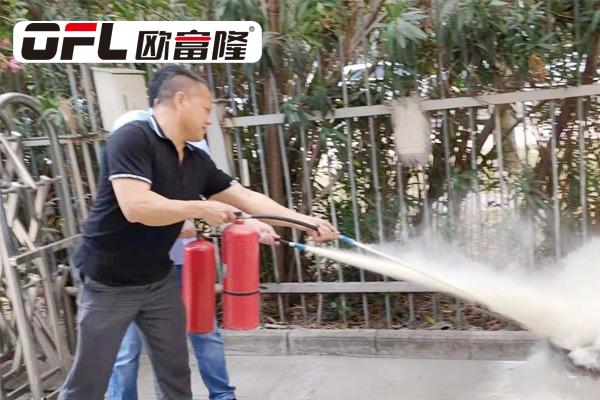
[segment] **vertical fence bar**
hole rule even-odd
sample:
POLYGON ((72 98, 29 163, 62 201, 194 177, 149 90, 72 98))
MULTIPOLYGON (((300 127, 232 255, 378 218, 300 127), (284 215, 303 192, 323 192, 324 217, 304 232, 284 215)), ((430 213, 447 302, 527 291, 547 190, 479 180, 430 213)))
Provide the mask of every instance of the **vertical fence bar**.
MULTIPOLYGON (((269 189, 268 178, 266 168, 266 164, 262 130, 260 126, 256 126, 256 131, 257 149, 261 172, 261 180, 263 188, 263 193, 269 197, 269 189)), ((256 94, 256 90, 253 72, 248 77, 251 97, 252 109, 254 115, 259 115, 256 94)), ((270 246, 274 272, 274 277, 276 282, 279 284, 280 280, 276 250, 274 246, 270 246)), ((277 299, 280 321, 284 322, 286 320, 285 315, 282 293, 277 293, 277 299)))
POLYGON ((59 320, 57 295, 56 286, 56 280, 52 277, 51 268, 52 262, 54 257, 51 255, 50 250, 44 250, 41 256, 41 260, 39 264, 40 274, 45 296, 47 310, 57 355, 61 370, 65 373, 69 371, 70 362, 68 358, 67 346, 62 332, 60 329, 61 324, 59 320))
MULTIPOLYGON (((265 155, 263 137, 262 128, 257 125, 256 129, 257 151, 260 165, 261 180, 263 188, 263 193, 269 197, 268 175, 267 175, 265 155)), ((253 75, 248 77, 249 82, 253 114, 255 115, 259 115, 258 110, 256 94, 256 90, 253 75)))
POLYGON ((92 140, 92 145, 97 162, 97 165, 100 166, 102 162, 102 148, 101 144, 102 138, 103 137, 101 133, 98 133, 93 135, 94 136, 90 139, 92 140))
MULTIPOLYGON (((294 209, 290 174, 285 141, 285 136, 282 124, 277 124, 278 130, 280 150, 282 159, 282 166, 286 191, 287 193, 287 204, 290 209, 294 209)), ((299 283, 303 282, 302 266, 299 251, 298 249, 294 248, 294 258, 296 265, 296 269, 299 283)), ((279 114, 279 106, 278 97, 276 91, 276 83, 274 75, 270 74, 270 78, 275 112, 279 114)), ((308 318, 307 313, 305 293, 300 295, 303 315, 303 321, 306 322, 308 318)), ((292 238, 294 242, 298 242, 298 235, 297 230, 292 228, 292 238)))
MULTIPOLYGON (((397 186, 399 201, 399 216, 401 228, 401 238, 404 244, 409 240, 409 233, 408 214, 405 196, 406 196, 404 185, 403 172, 403 165, 398 159, 396 164, 397 186)), ((413 324, 415 321, 415 307, 416 301, 414 293, 409 293, 407 294, 409 305, 409 324, 413 324)))
MULTIPOLYGON (((380 185, 378 173, 377 156, 377 146, 374 128, 374 120, 372 116, 368 116, 369 138, 371 149, 371 165, 374 191, 375 193, 375 198, 377 221, 377 228, 378 238, 381 243, 384 239, 382 209, 382 199, 380 189, 380 185)), ((364 65, 365 71, 363 75, 364 79, 365 92, 367 105, 371 107, 372 103, 370 89, 369 79, 367 75, 369 68, 365 53, 365 60, 364 65)))
MULTIPOLYGON (((233 78, 230 64, 225 64, 226 71, 228 84, 228 93, 230 100, 230 106, 232 109, 233 117, 237 116, 237 103, 235 99, 235 93, 233 89, 233 78)), ((243 172, 244 171, 243 164, 243 152, 241 136, 240 132, 238 128, 233 128, 234 134, 234 138, 236 145, 237 149, 238 177, 242 178, 243 172)))
MULTIPOLYGON (((447 188, 447 202, 448 222, 449 240, 452 240, 452 233, 455 229, 454 218, 455 207, 454 206, 453 185, 450 158, 451 156, 450 148, 449 119, 447 110, 442 110, 442 141, 444 153, 444 162, 445 176, 447 188)), ((437 31, 436 40, 438 47, 438 81, 440 93, 440 98, 446 98, 445 87, 444 55, 442 38, 444 34, 444 28, 441 16, 441 8, 439 2, 436 3, 437 25, 437 31)), ((455 319, 457 324, 461 324, 461 302, 459 298, 455 298, 455 305, 456 315, 455 319)))
MULTIPOLYGON (((527 258, 528 268, 534 268, 536 261, 537 235, 537 231, 535 215, 530 206, 527 210, 528 229, 529 229, 528 233, 530 242, 527 250, 528 256, 527 258)), ((529 146, 527 142, 528 138, 528 130, 526 120, 527 119, 525 106, 523 104, 523 113, 524 111, 523 120, 525 156, 526 171, 528 171, 528 176, 531 176, 531 170, 529 150, 529 146)))
POLYGON ((474 208, 475 220, 475 237, 476 249, 479 249, 479 245, 481 244, 481 232, 482 228, 481 215, 481 200, 479 186, 477 161, 478 157, 477 132, 475 124, 475 108, 469 108, 468 115, 469 132, 472 149, 471 148, 470 160, 471 168, 473 173, 473 177, 471 180, 471 187, 475 196, 475 204, 474 208))
POLYGON ((81 217, 79 222, 82 223, 86 220, 88 216, 87 209, 81 176, 77 158, 75 151, 74 145, 72 139, 68 139, 66 145, 67 149, 67 153, 71 169, 74 182, 73 182, 78 200, 79 208, 81 217))
MULTIPOLYGON (((354 229, 354 236, 357 241, 361 241, 359 214, 354 164, 353 149, 353 133, 350 119, 345 119, 344 129, 345 129, 347 155, 348 161, 348 177, 350 185, 350 189, 352 209, 354 229)), ((343 39, 343 35, 338 35, 340 66, 340 70, 342 85, 343 103, 345 108, 349 106, 347 80, 344 72, 345 60, 343 39)), ((369 314, 369 308, 367 296, 364 292, 361 296, 362 298, 363 318, 368 329, 370 325, 369 314)), ((360 281, 365 283, 365 274, 362 268, 359 272, 360 281)))
POLYGON ((493 117, 495 122, 494 127, 494 142, 496 146, 497 154, 497 164, 498 174, 500 193, 500 202, 501 210, 505 210, 506 183, 504 177, 503 145, 502 144, 502 131, 500 114, 498 106, 494 106, 493 117))
POLYGON ((303 190, 306 201, 305 202, 306 209, 308 214, 311 215, 313 214, 313 194, 312 185, 310 181, 310 171, 307 159, 308 155, 308 150, 306 140, 306 134, 304 126, 299 126, 300 136, 300 145, 302 149, 301 153, 303 173, 303 180, 304 190, 303 190))
MULTIPOLYGON (((494 142, 497 152, 497 177, 498 175, 500 194, 499 199, 501 220, 505 219, 507 215, 505 201, 507 189, 504 174, 503 144, 502 137, 502 130, 499 106, 497 104, 494 108, 492 118, 494 118, 494 142)), ((509 254, 507 246, 507 229, 505 229, 504 224, 498 224, 499 233, 497 242, 499 242, 500 248, 500 254, 504 256, 509 254)))
MULTIPOLYGON (((306 134, 304 126, 301 123, 299 127, 299 132, 301 151, 303 182, 304 189, 303 191, 306 201, 306 205, 307 213, 312 216, 313 214, 312 196, 313 197, 312 185, 310 181, 310 175, 309 166, 307 161, 308 151, 306 141, 306 134)), ((317 297, 318 302, 317 307, 317 325, 321 325, 322 321, 323 303, 323 294, 318 292, 317 297)), ((325 259, 320 257, 316 257, 317 277, 317 282, 322 282, 322 276, 321 265, 325 264, 325 259)), ((331 177, 328 169, 329 178, 331 179, 331 177)))
POLYGON ((46 129, 50 143, 50 149, 49 153, 52 159, 52 169, 54 178, 60 176, 61 180, 55 184, 56 190, 59 200, 59 207, 60 213, 64 220, 65 236, 71 236, 78 232, 76 224, 76 220, 73 211, 71 195, 67 173, 66 174, 65 162, 60 143, 52 124, 45 117, 42 122, 46 129))
POLYGON ((588 238, 588 212, 587 189, 587 171, 586 152, 584 120, 582 98, 578 96, 577 100, 576 111, 578 123, 578 135, 579 157, 579 168, 580 194, 582 213, 582 225, 581 229, 582 239, 585 242, 588 238))
MULTIPOLYGON (((451 154, 450 153, 450 143, 448 121, 448 115, 447 110, 442 110, 442 141, 444 152, 444 166, 448 200, 447 204, 449 225, 451 230, 454 228, 454 218, 453 211, 454 213, 453 194, 452 177, 450 161, 451 154)), ((444 85, 443 70, 440 68, 439 76, 441 89, 441 98, 445 98, 443 86, 444 85)), ((440 54, 440 63, 442 62, 440 54)))
POLYGON ((557 150, 556 123, 555 102, 551 100, 550 105, 551 131, 550 146, 552 175, 551 179, 552 183, 552 193, 553 215, 554 236, 555 258, 558 261, 562 256, 562 248, 560 231, 561 227, 560 216, 559 189, 558 171, 557 150))
MULTIPOLYGON (((528 236, 527 240, 531 242, 526 247, 526 263, 528 268, 532 268, 535 264, 536 234, 535 219, 531 208, 529 204, 526 210, 527 228, 526 236, 528 236)), ((527 142, 528 139, 527 118, 526 119, 527 111, 524 103, 518 103, 518 109, 521 110, 522 114, 517 116, 522 120, 523 129, 524 151, 524 164, 523 168, 529 179, 530 163, 529 146, 527 142)))
MULTIPOLYGON (((342 317, 343 327, 346 328, 348 327, 348 316, 347 312, 348 310, 347 305, 346 296, 343 292, 340 296, 340 300, 342 308, 342 317)), ((339 264, 335 264, 338 272, 338 280, 341 284, 345 282, 343 271, 343 268, 339 264)), ((332 201, 332 211, 331 209, 332 217, 332 223, 337 230, 338 223, 336 211, 335 207, 332 201)), ((336 240, 334 244, 336 248, 339 248, 339 241, 336 240)))
POLYGON ((403 242, 408 241, 409 233, 408 214, 405 196, 406 196, 404 185, 403 174, 403 166, 402 162, 398 158, 396 165, 397 189, 399 200, 399 216, 401 232, 400 236, 403 242))
POLYGON ((92 197, 96 197, 96 185, 93 166, 92 164, 91 157, 87 141, 85 138, 80 143, 82 151, 83 158, 85 171, 88 185, 92 197))
MULTIPOLYGON (((444 147, 444 172, 446 176, 446 184, 448 188, 448 221, 451 230, 454 226, 454 205, 452 181, 452 172, 450 164, 450 136, 448 130, 448 114, 447 110, 442 110, 442 143, 444 147)), ((445 96, 442 96, 443 99, 445 96)))
MULTIPOLYGON (((555 260, 558 261, 562 256, 562 250, 560 208, 559 189, 558 162, 558 140, 556 128, 556 112, 555 108, 556 104, 552 99, 549 104, 550 124, 550 157, 552 173, 551 173, 553 221, 554 251, 555 260)), ((546 0, 546 13, 548 17, 547 31, 548 35, 552 31, 551 18, 551 11, 552 7, 551 0, 546 0)), ((551 74, 549 87, 553 87, 553 78, 551 74)), ((575 0, 575 8, 577 3, 575 0)))
MULTIPOLYGON (((331 171, 332 165, 331 155, 329 151, 329 142, 326 141, 327 172, 328 177, 330 184, 330 188, 328 197, 328 201, 330 206, 330 218, 333 225, 336 230, 338 229, 337 218, 337 212, 333 194, 335 186, 332 173, 331 171)), ((338 312, 342 317, 344 327, 347 327, 346 302, 344 293, 340 294, 341 312, 338 309, 338 312)), ((323 74, 320 50, 316 50, 316 54, 318 74, 320 80, 323 81, 323 74)), ((319 293, 318 296, 318 323, 321 324, 323 305, 323 294, 319 293)), ((343 282, 343 270, 338 266, 338 281, 343 282)), ((322 258, 317 258, 319 265, 326 265, 328 259, 322 258)), ((322 274, 319 269, 317 278, 320 283, 322 280, 322 274)), ((339 242, 337 239, 334 243, 336 248, 339 247, 339 242)), ((296 89, 298 90, 298 85, 296 85, 296 89)), ((311 194, 312 197, 312 190, 310 190, 311 194)), ((303 158, 305 161, 306 157, 303 158)))
MULTIPOLYGON (((215 267, 217 271, 217 281, 221 283, 223 279, 224 273, 221 257, 221 246, 220 242, 217 238, 213 238, 213 243, 216 249, 215 258, 215 267)), ((209 88, 214 97, 216 95, 215 86, 211 68, 210 64, 206 64, 208 67, 208 78, 209 88)), ((227 161, 229 159, 226 157, 227 161)))
MULTIPOLYGON (((581 232, 583 242, 587 241, 588 235, 588 214, 587 191, 587 173, 586 152, 583 107, 583 99, 579 96, 576 101, 576 117, 578 121, 578 136, 579 158, 579 166, 580 198, 582 211, 581 222, 581 232)), ((576 69, 577 85, 581 86, 581 76, 580 67, 582 58, 581 24, 579 0, 573 0, 574 17, 575 37, 577 56, 577 65, 576 69)))
MULTIPOLYGON (((90 68, 88 65, 80 64, 80 67, 82 75, 82 82, 85 95, 87 102, 87 106, 92 132, 98 132, 98 117, 95 105, 95 97, 92 88, 92 82, 90 68)), ((89 143, 84 140, 81 144, 82 151, 88 184, 92 197, 95 197, 96 193, 96 185, 94 173, 90 156, 89 143)), ((99 157, 96 161, 100 162, 99 157)))
MULTIPOLYGON (((377 221, 377 227, 378 239, 381 244, 384 240, 381 189, 379 180, 378 169, 378 150, 374 128, 374 120, 372 116, 368 116, 369 140, 371 148, 371 169, 373 181, 373 185, 375 196, 375 201, 377 221)), ((368 106, 372 105, 368 72, 369 68, 367 60, 367 56, 368 50, 366 44, 366 40, 363 40, 363 48, 365 53, 364 66, 364 81, 366 100, 368 106)), ((384 296, 385 308, 385 316, 386 326, 390 328, 392 321, 391 312, 390 295, 386 293, 384 296)), ((384 275, 383 281, 387 282, 388 278, 384 275)))
POLYGON ((432 226, 433 224, 430 205, 428 196, 429 192, 429 178, 428 174, 427 165, 421 165, 420 167, 421 171, 420 171, 422 190, 420 193, 422 195, 423 209, 423 223, 425 227, 425 230, 428 234, 432 232, 432 226))

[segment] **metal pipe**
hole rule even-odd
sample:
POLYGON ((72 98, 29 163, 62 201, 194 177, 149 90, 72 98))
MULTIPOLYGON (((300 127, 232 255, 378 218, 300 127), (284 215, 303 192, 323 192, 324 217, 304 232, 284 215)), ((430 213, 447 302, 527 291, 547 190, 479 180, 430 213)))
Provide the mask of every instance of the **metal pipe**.
MULTIPOLYGON (((354 229, 354 235, 359 241, 361 238, 358 204, 353 155, 353 137, 350 119, 345 119, 344 130, 345 128, 348 172, 348 177, 350 186, 350 190, 354 229)), ((349 103, 348 95, 347 80, 344 71, 345 62, 343 42, 343 35, 338 35, 341 80, 342 82, 342 91, 344 107, 348 107, 349 103)), ((369 316, 369 308, 367 296, 364 292, 361 296, 362 298, 363 317, 365 325, 368 329, 370 325, 369 316)), ((361 269, 359 272, 360 281, 365 283, 365 272, 361 269)))
MULTIPOLYGON (((287 197, 287 201, 289 209, 293 209, 293 202, 291 181, 286 149, 283 129, 281 124, 277 125, 278 128, 279 144, 282 161, 282 166, 287 197)), ((277 98, 275 77, 272 73, 270 76, 272 95, 274 104, 273 105, 276 112, 279 113, 279 106, 277 98)), ((298 251, 294 249, 294 256, 299 283, 302 283, 303 279, 302 274, 302 269, 300 256, 298 251)), ((308 318, 307 314, 305 294, 301 294, 301 303, 303 314, 303 320, 306 322, 308 318)), ((296 230, 292 229, 292 237, 294 241, 297 241, 298 236, 296 230)))
POLYGON ((577 111, 578 127, 579 163, 579 170, 580 196, 582 212, 581 225, 582 240, 587 242, 588 234, 588 212, 587 189, 587 174, 586 151, 584 122, 582 98, 580 96, 577 100, 577 111))
MULTIPOLYGON (((455 226, 454 225, 454 195, 450 159, 450 140, 449 131, 448 110, 442 110, 442 141, 444 153, 444 162, 447 193, 448 229, 450 233, 448 236, 451 240, 455 226)), ((444 26, 442 23, 440 15, 441 13, 440 2, 436 2, 437 26, 438 32, 436 39, 438 46, 438 81, 441 99, 446 99, 445 88, 444 57, 441 40, 444 34, 444 26)), ((458 297, 455 302, 456 314, 456 321, 459 325, 461 321, 461 304, 458 297)), ((437 296, 434 294, 434 308, 437 306, 437 296)), ((437 314, 435 308, 434 315, 437 314)))
MULTIPOLYGON (((578 123, 579 166, 580 199, 582 211, 581 225, 582 240, 587 242, 588 234, 588 215, 587 192, 587 181, 585 135, 583 116, 583 98, 577 97, 576 111, 578 123)), ((577 53, 578 57, 576 70, 577 86, 581 86, 581 76, 580 67, 582 56, 580 6, 578 0, 573 0, 574 16, 575 40, 577 47, 577 53)))
MULTIPOLYGON (((374 188, 378 238, 380 242, 384 241, 383 223, 381 190, 378 173, 377 156, 378 153, 376 139, 374 129, 374 121, 372 116, 368 116, 369 138, 371 149, 371 169, 373 182, 372 183, 374 188)), ((366 55, 367 51, 364 39, 363 42, 363 49, 365 52, 364 75, 363 73, 367 106, 371 106, 371 100, 370 87, 367 74, 368 66, 366 55)), ((386 324, 389 328, 392 322, 390 296, 387 293, 384 297, 385 307, 385 314, 386 324)), ((387 282, 388 278, 384 276, 383 280, 387 282)))
POLYGON ((506 183, 504 177, 504 169, 502 137, 501 121, 499 109, 499 106, 494 107, 493 117, 495 122, 494 135, 494 142, 496 146, 497 156, 498 177, 499 181, 500 193, 500 202, 501 210, 505 210, 506 183))
MULTIPOLYGON (((235 100, 235 94, 233 88, 233 80, 231 68, 230 63, 225 65, 226 70, 228 85, 228 93, 230 100, 230 106, 232 109, 232 113, 234 117, 237 115, 237 104, 235 100)), ((238 176, 241 180, 243 173, 243 152, 241 135, 238 128, 234 128, 234 139, 236 144, 237 152, 238 176)))
POLYGON ((551 178, 552 186, 553 221, 554 231, 554 235, 555 259, 558 261, 562 256, 562 247, 560 231, 561 229, 560 214, 559 191, 558 165, 557 156, 556 120, 555 105, 554 100, 550 104, 551 129, 550 150, 552 174, 551 178))
MULTIPOLYGON (((338 230, 337 213, 335 202, 333 198, 333 186, 329 193, 328 199, 330 206, 331 222, 335 229, 338 230)), ((346 312, 346 299, 345 294, 341 293, 340 296, 340 300, 342 307, 342 316, 344 327, 347 327, 348 322, 346 312)), ((329 154, 327 155, 328 165, 328 172, 329 180, 332 181, 331 166, 331 158, 329 154)), ((344 281, 344 277, 342 268, 337 268, 338 274, 338 281, 343 284, 344 281)), ((334 243, 336 248, 339 248, 339 242, 337 239, 334 243)), ((319 269, 318 274, 318 280, 321 281, 321 272, 319 269)), ((319 299, 322 303, 322 294, 319 294, 319 299)))

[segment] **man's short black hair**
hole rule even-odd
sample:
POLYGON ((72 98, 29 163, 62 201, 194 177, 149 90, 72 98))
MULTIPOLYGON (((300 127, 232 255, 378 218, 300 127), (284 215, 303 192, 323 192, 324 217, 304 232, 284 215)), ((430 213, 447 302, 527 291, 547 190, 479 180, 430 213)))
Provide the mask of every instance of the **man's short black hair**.
POLYGON ((184 90, 189 84, 185 78, 201 83, 208 88, 210 87, 204 79, 180 66, 171 64, 163 67, 154 74, 150 83, 148 91, 149 97, 149 104, 151 108, 154 104, 155 99, 161 100, 169 98, 173 96, 178 91, 184 90), (185 79, 180 79, 182 77, 185 79))

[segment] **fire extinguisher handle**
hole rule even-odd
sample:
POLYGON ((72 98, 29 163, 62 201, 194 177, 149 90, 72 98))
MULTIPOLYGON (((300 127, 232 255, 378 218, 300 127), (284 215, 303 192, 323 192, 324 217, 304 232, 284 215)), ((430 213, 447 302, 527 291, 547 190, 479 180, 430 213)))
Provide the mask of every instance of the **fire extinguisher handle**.
POLYGON ((223 236, 219 233, 204 233, 206 234, 202 234, 202 238, 203 237, 207 239, 219 239, 223 236))

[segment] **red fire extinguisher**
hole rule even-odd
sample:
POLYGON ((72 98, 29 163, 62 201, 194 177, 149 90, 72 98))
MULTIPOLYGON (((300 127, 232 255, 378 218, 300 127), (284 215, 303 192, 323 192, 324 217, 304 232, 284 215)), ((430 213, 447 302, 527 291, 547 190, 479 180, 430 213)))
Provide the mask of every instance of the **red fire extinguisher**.
POLYGON ((187 331, 190 333, 209 333, 214 330, 215 308, 215 281, 216 277, 215 250, 215 246, 210 242, 200 237, 198 240, 188 243, 184 249, 184 261, 182 277, 182 291, 183 301, 186 309, 187 325, 187 331))
POLYGON ((225 229, 222 235, 222 258, 225 268, 225 275, 223 285, 223 325, 225 329, 240 330, 246 330, 258 327, 260 320, 259 267, 259 237, 255 229, 246 224, 241 220, 237 220, 225 229))

